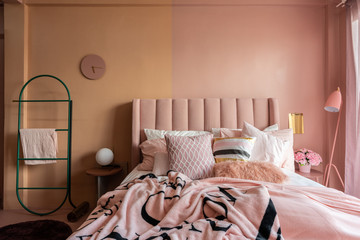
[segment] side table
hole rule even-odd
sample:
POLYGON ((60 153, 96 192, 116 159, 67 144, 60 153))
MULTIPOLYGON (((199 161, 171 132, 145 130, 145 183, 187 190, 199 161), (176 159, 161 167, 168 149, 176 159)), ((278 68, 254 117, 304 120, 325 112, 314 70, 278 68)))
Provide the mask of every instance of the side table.
POLYGON ((117 166, 102 166, 104 167, 99 167, 93 168, 86 170, 86 173, 89 175, 96 176, 97 178, 97 195, 98 199, 106 192, 105 189, 105 185, 102 177, 111 176, 121 172, 122 170, 122 168, 117 166))
POLYGON ((301 172, 297 169, 296 168, 295 172, 300 175, 307 178, 312 180, 321 184, 323 184, 323 173, 319 171, 313 169, 308 173, 301 172))

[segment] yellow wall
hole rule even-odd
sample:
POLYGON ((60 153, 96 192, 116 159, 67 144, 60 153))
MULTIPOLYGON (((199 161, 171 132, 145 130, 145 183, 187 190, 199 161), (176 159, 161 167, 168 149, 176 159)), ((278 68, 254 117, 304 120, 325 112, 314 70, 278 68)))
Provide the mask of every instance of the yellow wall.
MULTIPOLYGON (((131 125, 131 100, 138 97, 149 98, 158 98, 171 97, 171 8, 165 5, 96 5, 27 5, 5 4, 6 26, 7 49, 6 70, 6 140, 7 147, 5 159, 5 208, 19 208, 15 193, 17 110, 17 104, 10 101, 18 98, 18 94, 23 83, 32 77, 41 74, 50 74, 56 76, 65 82, 69 89, 74 102, 73 121, 72 166, 72 199, 75 204, 85 200, 95 204, 96 188, 96 178, 85 174, 85 169, 97 166, 94 155, 99 148, 106 147, 113 149, 116 163, 126 168, 127 162, 130 157, 131 125), (86 54, 98 54, 106 61, 106 73, 100 80, 91 80, 84 78, 79 70, 80 61, 86 54), (23 64, 24 54, 28 49, 28 60, 23 64), (25 42, 28 46, 25 51, 23 46, 25 42)), ((64 183, 65 178, 61 173, 66 170, 59 163, 54 166, 39 167, 28 167, 26 184, 34 185, 64 183)), ((39 107, 28 106, 28 115, 24 123, 29 127, 52 127, 54 117, 64 120, 63 108, 59 106, 53 108, 47 105, 39 107)), ((51 84, 40 84, 39 87, 29 85, 28 98, 39 98, 40 95, 57 98, 63 87, 57 88, 51 84)), ((28 204, 33 208, 50 207, 48 194, 42 192, 36 196, 30 195, 28 204)), ((59 197, 51 194, 53 200, 59 197)))
POLYGON ((26 54, 24 40, 24 19, 26 14, 26 8, 21 5, 5 4, 4 20, 5 26, 4 28, 5 38, 4 42, 6 47, 5 56, 5 77, 4 88, 5 86, 4 103, 5 107, 4 112, 5 113, 4 120, 5 127, 4 132, 5 136, 4 143, 4 208, 15 208, 19 207, 16 198, 16 187, 15 183, 16 165, 16 146, 17 124, 17 110, 16 105, 11 101, 18 98, 18 94, 17 90, 20 89, 23 83, 23 79, 27 77, 25 71, 26 54))

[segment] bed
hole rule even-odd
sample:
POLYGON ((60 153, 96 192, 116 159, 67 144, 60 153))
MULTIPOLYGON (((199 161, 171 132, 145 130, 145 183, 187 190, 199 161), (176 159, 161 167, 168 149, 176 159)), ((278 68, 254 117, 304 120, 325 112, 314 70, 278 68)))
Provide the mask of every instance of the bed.
POLYGON ((279 129, 279 99, 269 98, 256 99, 250 98, 212 98, 210 99, 134 99, 132 118, 132 155, 130 163, 131 172, 117 188, 104 194, 98 201, 98 205, 90 214, 87 219, 68 239, 308 239, 360 239, 360 200, 334 189, 328 188, 296 174, 293 169, 294 165, 292 147, 289 130, 279 129), (235 166, 249 166, 246 177, 237 178, 228 176, 217 170, 221 166, 228 171, 236 170, 235 166), (256 164, 272 168, 266 171, 266 177, 275 175, 285 176, 281 181, 264 178, 250 172, 256 164), (234 157, 245 161, 228 161, 234 157), (164 151, 154 151, 154 145, 157 150, 160 146, 164 151), (241 151, 236 147, 241 146, 241 151))

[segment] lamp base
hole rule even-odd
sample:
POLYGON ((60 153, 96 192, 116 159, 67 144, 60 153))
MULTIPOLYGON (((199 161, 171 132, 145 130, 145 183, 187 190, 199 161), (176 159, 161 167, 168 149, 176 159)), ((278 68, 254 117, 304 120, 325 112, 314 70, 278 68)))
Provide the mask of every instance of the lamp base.
POLYGON ((327 164, 325 170, 324 179, 324 183, 326 187, 328 187, 330 174, 331 170, 331 167, 335 167, 334 168, 341 183, 343 188, 345 189, 344 183, 337 168, 334 164, 330 163, 332 164, 327 164))

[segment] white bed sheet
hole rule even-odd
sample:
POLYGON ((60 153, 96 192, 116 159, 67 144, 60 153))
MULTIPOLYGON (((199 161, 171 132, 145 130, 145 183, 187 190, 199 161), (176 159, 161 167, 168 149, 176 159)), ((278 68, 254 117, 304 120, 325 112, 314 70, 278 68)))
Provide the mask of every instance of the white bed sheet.
MULTIPOLYGON (((289 170, 282 168, 281 170, 288 176, 288 180, 283 184, 287 185, 304 186, 323 187, 325 187, 324 186, 316 182, 309 179, 289 170)), ((125 178, 122 182, 121 184, 126 183, 134 179, 146 174, 153 173, 150 171, 141 171, 137 170, 137 165, 125 178)), ((157 177, 161 180, 168 177, 164 176, 159 176, 157 177)))

